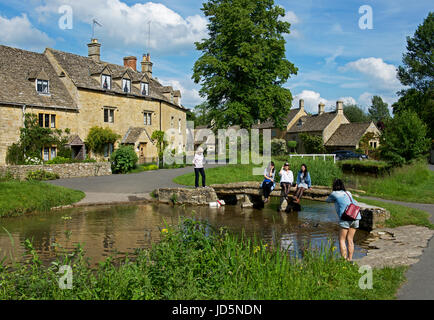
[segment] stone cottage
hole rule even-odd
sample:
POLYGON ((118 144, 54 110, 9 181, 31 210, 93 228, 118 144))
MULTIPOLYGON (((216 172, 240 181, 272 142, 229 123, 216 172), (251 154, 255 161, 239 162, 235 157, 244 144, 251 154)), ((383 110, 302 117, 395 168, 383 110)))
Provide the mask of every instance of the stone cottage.
MULTIPOLYGON (((141 163, 153 161, 157 156, 156 143, 150 138, 155 130, 168 131, 172 133, 172 147, 178 150, 184 150, 186 142, 186 108, 181 105, 181 92, 169 86, 163 86, 152 74, 153 65, 149 54, 143 56, 140 70, 137 69, 137 57, 124 57, 122 66, 101 61, 101 45, 97 39, 92 39, 88 46, 88 57, 81 56, 48 48, 42 54, 0 45, 0 165, 5 163, 6 154, 8 146, 18 141, 25 113, 37 114, 41 126, 51 128, 70 129, 71 133, 69 142, 75 158, 83 159, 87 153, 84 142, 91 128, 97 126, 110 128, 122 137, 113 145, 107 145, 104 154, 105 159, 121 143, 133 145, 141 163)), ((57 151, 55 146, 47 146, 41 153, 45 161, 55 157, 57 151)))
POLYGON ((261 131, 265 129, 270 129, 272 138, 284 139, 288 141, 297 141, 297 153, 306 153, 300 135, 304 133, 321 136, 328 152, 332 152, 338 150, 353 150, 359 148, 359 143, 361 139, 366 133, 371 132, 375 133, 377 137, 370 141, 370 145, 374 148, 378 148, 380 131, 373 122, 363 123, 350 123, 343 113, 343 101, 337 101, 335 110, 331 112, 325 112, 325 105, 321 102, 318 107, 318 113, 313 115, 309 115, 305 112, 304 105, 302 98, 299 102, 299 108, 291 109, 286 119, 287 125, 283 130, 274 127, 273 121, 269 121, 255 125, 253 128, 261 131))

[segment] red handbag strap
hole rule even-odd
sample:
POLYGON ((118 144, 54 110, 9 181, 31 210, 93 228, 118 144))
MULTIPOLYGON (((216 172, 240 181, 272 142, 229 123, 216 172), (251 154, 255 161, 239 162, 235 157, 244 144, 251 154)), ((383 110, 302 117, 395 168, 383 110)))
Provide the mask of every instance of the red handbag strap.
POLYGON ((352 197, 350 197, 348 193, 345 191, 345 192, 350 199, 350 202, 353 203, 353 201, 352 197))

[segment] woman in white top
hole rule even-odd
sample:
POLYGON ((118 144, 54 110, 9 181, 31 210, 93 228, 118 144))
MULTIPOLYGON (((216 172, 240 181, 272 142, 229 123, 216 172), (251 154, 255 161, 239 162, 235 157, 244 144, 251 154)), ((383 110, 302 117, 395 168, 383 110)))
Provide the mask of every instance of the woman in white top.
POLYGON ((280 182, 281 187, 282 189, 279 210, 280 211, 281 206, 284 200, 287 199, 292 184, 293 184, 294 180, 293 173, 290 169, 290 166, 288 162, 286 162, 279 172, 279 176, 281 177, 280 182))
POLYGON ((204 187, 206 186, 205 181, 205 176, 204 165, 205 161, 203 153, 203 150, 200 146, 197 150, 195 155, 193 159, 193 162, 195 174, 195 187, 198 188, 199 186, 199 173, 202 177, 202 186, 204 187))

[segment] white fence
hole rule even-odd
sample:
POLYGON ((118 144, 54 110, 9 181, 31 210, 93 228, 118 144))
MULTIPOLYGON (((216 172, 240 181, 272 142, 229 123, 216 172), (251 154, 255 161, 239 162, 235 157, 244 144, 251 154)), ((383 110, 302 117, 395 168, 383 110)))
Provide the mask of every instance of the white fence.
POLYGON ((317 158, 323 158, 325 162, 327 156, 328 157, 333 157, 334 161, 335 164, 336 162, 336 154, 291 154, 289 155, 290 159, 293 157, 302 157, 300 158, 309 157, 313 157, 313 161, 314 160, 317 158))

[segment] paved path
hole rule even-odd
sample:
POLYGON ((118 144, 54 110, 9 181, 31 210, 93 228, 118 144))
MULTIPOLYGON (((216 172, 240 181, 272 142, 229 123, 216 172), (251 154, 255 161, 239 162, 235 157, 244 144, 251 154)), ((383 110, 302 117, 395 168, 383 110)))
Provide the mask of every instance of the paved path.
MULTIPOLYGON (((193 167, 186 167, 177 169, 163 169, 156 171, 150 171, 134 174, 79 178, 63 179, 51 181, 48 183, 86 192, 86 197, 77 204, 79 205, 105 203, 118 203, 144 199, 149 193, 158 188, 169 187, 181 187, 172 181, 177 176, 193 172, 193 167)), ((219 165, 210 165, 206 168, 211 168, 219 165)))
MULTIPOLYGON (((424 249, 424 252, 419 261, 410 267, 406 274, 407 280, 398 292, 397 297, 400 300, 434 300, 434 237, 428 242, 428 247, 424 249)), ((434 224, 434 204, 426 204, 412 203, 382 199, 370 197, 364 197, 368 198, 401 205, 426 211, 431 214, 430 222, 434 224)), ((429 165, 429 168, 434 172, 434 165, 429 165)))

